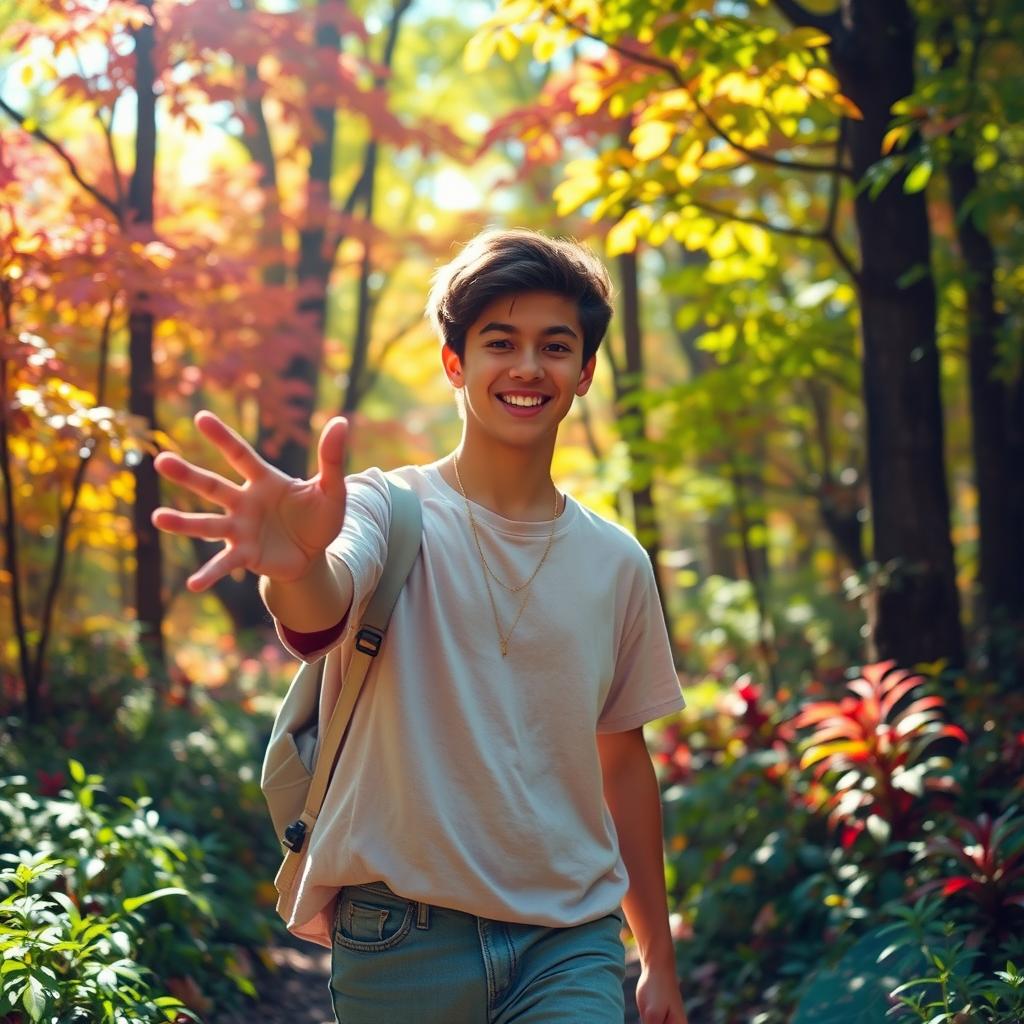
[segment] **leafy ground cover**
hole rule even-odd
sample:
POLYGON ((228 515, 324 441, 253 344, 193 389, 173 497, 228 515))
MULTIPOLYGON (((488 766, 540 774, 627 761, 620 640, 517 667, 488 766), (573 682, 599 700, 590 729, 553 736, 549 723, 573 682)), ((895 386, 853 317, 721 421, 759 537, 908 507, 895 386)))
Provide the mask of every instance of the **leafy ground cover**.
MULTIPOLYGON (((1024 695, 933 667, 915 674, 886 662, 771 694, 748 678, 690 688, 688 709, 649 734, 663 787, 669 893, 680 968, 693 1024, 920 1021, 930 1024, 1024 1020, 1024 695)), ((290 670, 272 646, 249 660, 229 653, 229 683, 214 691, 176 689, 171 706, 156 702, 141 680, 134 646, 107 638, 67 649, 55 665, 47 730, 28 732, 10 715, 0 750, 0 935, 5 961, 0 980, 0 1019, 10 1024, 34 1021, 228 1021, 276 1006, 287 987, 274 981, 272 949, 282 942, 270 885, 277 854, 256 779, 274 700, 290 670)))

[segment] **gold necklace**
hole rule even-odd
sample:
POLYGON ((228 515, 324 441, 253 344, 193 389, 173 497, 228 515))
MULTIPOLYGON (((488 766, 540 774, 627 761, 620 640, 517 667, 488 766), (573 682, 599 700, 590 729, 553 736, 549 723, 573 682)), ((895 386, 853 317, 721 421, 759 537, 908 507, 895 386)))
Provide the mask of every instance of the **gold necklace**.
POLYGON ((484 579, 499 641, 502 656, 507 657, 511 637, 529 600, 529 588, 545 562, 552 547, 558 515, 559 494, 556 488, 551 530, 549 534, 545 549, 538 564, 531 575, 525 582, 513 587, 500 580, 489 566, 483 551, 477 523, 461 479, 457 456, 453 454, 453 463, 457 483, 465 504, 475 543, 484 573, 484 579), (496 603, 490 582, 491 578, 510 593, 526 591, 510 628, 503 635, 496 603))

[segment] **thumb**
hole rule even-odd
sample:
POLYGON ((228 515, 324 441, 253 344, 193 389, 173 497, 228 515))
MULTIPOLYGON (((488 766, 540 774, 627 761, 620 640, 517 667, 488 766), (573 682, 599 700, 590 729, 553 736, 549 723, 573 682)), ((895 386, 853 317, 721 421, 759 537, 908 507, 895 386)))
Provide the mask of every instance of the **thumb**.
POLYGON ((343 417, 333 417, 325 426, 320 436, 318 447, 318 470, 320 489, 327 496, 336 500, 343 499, 345 491, 344 476, 348 431, 348 421, 343 417))

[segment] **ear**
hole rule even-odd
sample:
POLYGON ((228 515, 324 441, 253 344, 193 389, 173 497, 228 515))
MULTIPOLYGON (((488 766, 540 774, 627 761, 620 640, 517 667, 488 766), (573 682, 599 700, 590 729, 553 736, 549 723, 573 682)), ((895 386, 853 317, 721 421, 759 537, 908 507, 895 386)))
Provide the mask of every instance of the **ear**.
POLYGON ((596 368, 596 361, 597 357, 595 353, 582 367, 580 375, 575 391, 576 395, 582 397, 589 391, 596 368))
POLYGON ((453 387, 460 388, 463 386, 463 380, 462 361, 456 352, 446 344, 442 346, 442 362, 445 373, 453 387))

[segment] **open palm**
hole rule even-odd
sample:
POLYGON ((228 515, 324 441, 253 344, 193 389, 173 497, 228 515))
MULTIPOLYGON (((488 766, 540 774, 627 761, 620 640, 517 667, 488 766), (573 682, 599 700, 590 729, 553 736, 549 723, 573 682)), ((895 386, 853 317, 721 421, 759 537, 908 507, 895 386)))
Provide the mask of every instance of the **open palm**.
POLYGON ((284 582, 302 578, 314 560, 340 532, 344 519, 346 493, 343 470, 347 425, 343 418, 332 419, 325 427, 318 446, 318 473, 309 480, 298 480, 284 474, 265 461, 244 440, 208 410, 196 415, 197 428, 214 444, 245 481, 240 484, 193 464, 172 453, 161 453, 154 463, 160 475, 224 509, 223 513, 187 513, 163 507, 153 512, 153 525, 169 533, 225 543, 225 547, 189 578, 188 588, 197 592, 208 589, 219 579, 241 568, 284 582))

